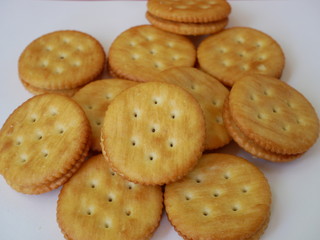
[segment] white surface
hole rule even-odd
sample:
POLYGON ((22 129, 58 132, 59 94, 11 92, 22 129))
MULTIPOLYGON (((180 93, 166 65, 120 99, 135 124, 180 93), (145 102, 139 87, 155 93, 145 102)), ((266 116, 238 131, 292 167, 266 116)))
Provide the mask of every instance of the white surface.
MULTIPOLYGON (((146 9, 146 1, 105 1, 88 2, 40 1, 22 1, 0 0, 0 127, 14 109, 31 96, 22 86, 18 79, 17 66, 18 57, 27 44, 41 35, 55 30, 68 29, 74 29, 86 32, 97 38, 103 45, 107 52, 112 41, 118 34, 130 27, 147 23, 144 16, 146 9)), ((320 111, 319 91, 320 87, 320 53, 319 49, 320 39, 320 1, 304 1, 230 1, 233 8, 229 26, 248 26, 256 28, 267 33, 277 40, 284 50, 286 57, 286 66, 282 79, 296 88, 306 96, 314 106, 319 115, 320 111)), ((308 152, 299 159, 293 162, 280 164, 252 158, 241 150, 234 143, 220 151, 241 155, 255 163, 266 175, 269 180, 273 194, 272 214, 269 226, 261 240, 282 240, 286 239, 295 240, 320 240, 320 150, 319 141, 308 152)), ((64 240, 55 219, 56 200, 60 189, 44 194, 36 196, 31 196, 18 193, 11 189, 0 175, 0 240, 64 240)), ((173 240, 181 239, 176 233, 164 217, 152 240, 168 239, 173 240)))

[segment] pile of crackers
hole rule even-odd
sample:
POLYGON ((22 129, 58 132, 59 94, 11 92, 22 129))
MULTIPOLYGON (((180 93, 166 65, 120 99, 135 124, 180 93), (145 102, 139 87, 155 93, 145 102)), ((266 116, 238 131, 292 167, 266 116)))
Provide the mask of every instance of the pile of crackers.
POLYGON ((287 162, 298 158, 314 145, 319 135, 319 119, 311 103, 297 90, 280 80, 285 63, 285 58, 281 47, 272 37, 258 30, 246 27, 236 27, 225 29, 232 8, 226 0, 175 1, 171 0, 148 0, 146 17, 151 24, 135 26, 122 32, 112 43, 106 55, 101 44, 92 36, 75 30, 63 30, 49 33, 36 39, 27 46, 19 58, 19 74, 21 82, 34 96, 22 104, 10 115, 0 131, 0 172, 11 187, 19 192, 27 194, 41 194, 62 186, 57 204, 57 221, 65 238, 71 240, 94 239, 150 239, 160 223, 164 205, 168 220, 183 239, 210 239, 248 240, 259 239, 268 225, 271 212, 271 191, 267 179, 259 169, 247 160, 235 155, 216 153, 217 149, 227 145, 233 140, 242 148, 254 156, 273 162, 287 162), (196 47, 187 35, 210 34, 196 47), (109 71, 112 78, 100 79, 104 71, 109 71))

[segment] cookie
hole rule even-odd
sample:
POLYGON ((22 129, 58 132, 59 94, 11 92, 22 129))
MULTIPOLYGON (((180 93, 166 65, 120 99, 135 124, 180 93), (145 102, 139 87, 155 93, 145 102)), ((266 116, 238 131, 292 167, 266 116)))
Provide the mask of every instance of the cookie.
POLYGON ((49 191, 60 186, 70 178, 84 160, 89 150, 90 138, 90 126, 85 114, 79 105, 68 97, 56 94, 42 94, 28 100, 16 109, 9 117, 4 124, 0 132, 0 171, 3 176, 9 185, 19 192, 30 194, 37 194, 49 191))
POLYGON ((156 28, 150 25, 143 25, 130 28, 120 34, 113 42, 110 47, 108 61, 110 72, 119 78, 123 78, 135 81, 144 82, 152 81, 154 75, 168 68, 176 66, 194 66, 196 58, 196 49, 192 42, 188 38, 167 32, 156 28))
POLYGON ((216 33, 220 31, 225 28, 228 23, 228 18, 223 19, 215 22, 201 23, 188 23, 176 22, 160 18, 153 15, 148 12, 147 11, 146 16, 147 20, 154 26, 160 29, 173 33, 184 35, 195 35, 193 36, 200 35, 211 34, 216 33))
POLYGON ((222 116, 223 106, 225 100, 229 94, 229 90, 225 87, 217 80, 209 75, 195 68, 187 67, 177 67, 168 69, 155 76, 154 80, 164 81, 165 82, 175 84, 187 91, 198 101, 202 109, 205 118, 206 132, 205 149, 208 150, 216 149, 229 143, 231 139, 224 125, 222 116))
POLYGON ((276 41, 266 34, 255 29, 244 27, 235 27, 226 29, 214 35, 208 37, 201 42, 197 50, 197 55, 200 68, 209 74, 215 77, 227 86, 232 86, 240 78, 248 74, 259 74, 277 78, 281 77, 285 62, 285 56, 280 46, 276 41))
POLYGON ((262 235, 268 224, 269 220, 271 200, 271 191, 267 180, 262 172, 256 167, 248 161, 239 157, 227 154, 204 154, 193 171, 180 181, 166 185, 164 196, 165 209, 169 220, 179 234, 185 239, 191 239, 196 240, 201 239, 256 240, 262 235))
POLYGON ((123 178, 112 171, 104 159, 102 155, 97 155, 87 160, 80 169, 63 187, 59 195, 57 206, 57 221, 62 232, 67 240, 102 239, 149 239, 159 224, 162 215, 163 199, 161 187, 155 186, 145 186, 126 181, 123 178))
POLYGON ((102 72, 105 66, 105 56, 104 49, 96 39, 85 33, 77 31, 65 30, 63 31, 57 31, 46 34, 32 41, 24 50, 20 56, 18 66, 19 76, 22 82, 29 86, 46 92, 46 90, 69 90, 81 87, 93 80, 97 79, 102 72))
POLYGON ((148 185, 161 185, 178 180, 188 173, 195 165, 200 157, 204 148, 205 134, 205 123, 202 111, 198 102, 186 91, 175 85, 162 82, 151 82, 147 83, 141 83, 122 92, 113 100, 109 106, 105 116, 101 132, 101 141, 102 151, 106 159, 110 164, 111 168, 116 172, 130 181, 148 185))
POLYGON ((227 18, 231 11, 231 6, 227 1, 223 0, 193 0, 189 1, 177 0, 149 0, 147 3, 147 9, 151 14, 160 18, 177 22, 192 23, 204 23, 216 21, 221 20, 227 18))
POLYGON ((103 122, 104 115, 110 103, 114 98, 114 97, 127 88, 136 85, 137 83, 132 81, 120 79, 105 79, 92 82, 88 84, 79 90, 73 97, 73 98, 82 108, 85 112, 90 122, 92 132, 91 139, 91 148, 92 150, 101 152, 100 139, 101 126, 103 122))
POLYGON ((298 91, 284 82, 274 78, 260 75, 251 75, 243 78, 235 83, 230 92, 228 108, 231 120, 236 127, 251 141, 265 150, 276 154, 287 155, 296 155, 304 153, 314 144, 318 137, 319 133, 319 120, 317 114, 309 101, 298 91))

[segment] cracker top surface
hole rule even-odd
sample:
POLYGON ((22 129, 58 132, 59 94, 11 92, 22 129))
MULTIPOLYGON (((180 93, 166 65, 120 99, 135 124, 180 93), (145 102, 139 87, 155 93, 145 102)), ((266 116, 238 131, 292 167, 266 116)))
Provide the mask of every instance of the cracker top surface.
POLYGON ((217 80, 209 75, 195 68, 187 67, 177 67, 168 69, 160 73, 155 79, 177 85, 192 94, 199 103, 202 109, 206 123, 206 138, 205 149, 213 149, 221 147, 229 143, 231 139, 224 126, 222 115, 223 104, 230 91, 217 80))
POLYGON ((97 151, 101 151, 100 140, 100 136, 101 128, 103 121, 105 113, 111 101, 121 92, 127 88, 136 85, 137 83, 132 81, 121 79, 105 79, 92 82, 88 84, 84 87, 79 90, 72 98, 82 107, 86 114, 90 122, 92 132, 91 143, 91 149, 97 151))
POLYGON ((126 181, 111 170, 101 154, 88 159, 81 168, 62 189, 59 197, 57 209, 57 219, 62 232, 70 239, 84 240, 85 239, 132 239, 137 240, 144 239, 148 239, 159 224, 162 213, 162 192, 160 187, 154 186, 145 186, 126 181))
POLYGON ((113 42, 109 50, 109 66, 112 72, 121 77, 132 80, 145 82, 148 81, 152 81, 153 76, 165 69, 176 66, 193 66, 196 59, 196 52, 195 47, 191 41, 188 38, 164 31, 156 28, 150 25, 143 25, 131 28, 120 34, 113 42))
POLYGON ((184 22, 199 23, 210 22, 220 20, 226 18, 230 14, 231 10, 231 6, 227 1, 223 0, 191 0, 187 1, 181 0, 149 0, 147 4, 148 11, 152 14, 156 16, 164 19, 171 20, 179 22, 184 22))
POLYGON ((284 82, 274 78, 258 75, 245 77, 236 83, 233 87, 230 93, 229 102, 230 113, 235 123, 246 136, 267 150, 282 154, 294 154, 303 153, 313 145, 317 139, 319 134, 319 119, 313 107, 307 99, 299 92, 284 82))
POLYGON ((96 39, 85 33, 77 31, 66 30, 49 33, 38 38, 29 44, 22 53, 19 59, 18 68, 20 78, 25 82, 35 87, 43 89, 68 89, 81 86, 94 79, 101 73, 104 68, 105 62, 105 56, 104 49, 96 39))
POLYGON ((196 100, 189 93, 174 85, 161 82, 150 82, 137 85, 124 91, 117 96, 110 105, 106 113, 102 129, 102 149, 113 169, 122 174, 131 181, 146 184, 156 184, 160 185, 177 180, 185 175, 197 162, 203 150, 205 137, 205 123, 201 108, 196 100))
POLYGON ((271 200, 271 194, 268 182, 261 171, 252 164, 245 160, 239 157, 227 154, 204 154, 195 169, 180 181, 166 185, 164 198, 167 214, 170 221, 178 232, 187 239, 226 239, 230 240, 249 239, 253 236, 263 227, 269 216, 271 200))
POLYGON ((255 29, 243 27, 234 27, 222 31, 217 34, 208 37, 200 43, 197 53, 200 66, 204 71, 216 77, 226 85, 231 86, 240 78, 249 73, 256 74, 260 74, 273 77, 280 77, 285 63, 285 59, 284 54, 280 46, 276 41, 266 34, 255 29))
POLYGON ((72 168, 76 161, 82 158, 82 154, 88 143, 90 132, 90 128, 89 123, 81 107, 69 98, 61 95, 51 94, 44 94, 32 98, 25 102, 12 113, 6 121, 0 132, 0 169, 6 180, 22 187, 28 187, 45 184, 61 177, 67 171, 72 168))

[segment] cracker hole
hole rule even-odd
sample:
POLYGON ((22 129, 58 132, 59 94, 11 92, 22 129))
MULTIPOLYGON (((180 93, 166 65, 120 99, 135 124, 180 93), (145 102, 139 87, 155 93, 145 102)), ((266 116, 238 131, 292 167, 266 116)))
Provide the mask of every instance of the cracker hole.
POLYGON ((172 149, 174 146, 173 142, 170 142, 169 145, 172 149))
POLYGON ((278 113, 278 110, 276 108, 272 108, 272 112, 274 113, 278 113))
POLYGON ((179 56, 173 56, 170 58, 174 61, 175 61, 179 60, 179 56))
POLYGON ((217 116, 215 119, 216 123, 219 124, 223 124, 223 120, 221 116, 217 116))
POLYGON ((174 119, 176 118, 176 115, 175 114, 171 114, 171 118, 174 119))
POLYGON ((266 88, 263 92, 264 95, 267 96, 269 95, 268 89, 267 91, 266 88))
POLYGON ((258 119, 263 119, 262 114, 258 113, 257 116, 258 119))
POLYGON ((23 143, 22 142, 21 140, 16 140, 16 145, 19 146, 23 143))
POLYGON ((127 184, 127 188, 130 190, 132 190, 134 186, 134 184, 130 182, 127 184))
POLYGON ((110 226, 107 222, 106 224, 105 222, 104 227, 108 229, 110 226))
POLYGON ((190 87, 193 91, 194 90, 196 89, 195 85, 191 85, 190 87))
POLYGON ((154 156, 153 155, 149 155, 149 160, 152 161, 154 160, 154 156))
POLYGON ((256 41, 255 46, 258 48, 262 47, 262 43, 258 42, 257 43, 256 41))
POLYGON ((59 134, 63 134, 65 132, 64 129, 59 129, 59 134))
POLYGON ((105 99, 110 100, 112 98, 111 94, 107 94, 106 96, 105 94, 105 99))
POLYGON ((240 66, 240 68, 242 71, 246 71, 249 70, 249 66, 247 65, 244 65, 240 66))
POLYGON ((136 146, 136 141, 134 140, 132 140, 131 143, 132 146, 136 146))
POLYGON ((108 202, 113 202, 113 197, 111 196, 108 197, 108 202))
POLYGON ((148 51, 150 52, 149 53, 152 55, 156 54, 156 50, 152 49, 148 51))
POLYGON ((92 110, 94 108, 90 105, 87 105, 87 109, 92 110))
POLYGON ((190 201, 191 200, 191 196, 187 195, 185 195, 185 199, 186 201, 190 201))
POLYGON ((92 211, 89 209, 88 208, 87 212, 86 212, 88 216, 91 216, 92 215, 92 211))
POLYGON ((201 183, 203 181, 199 178, 196 178, 195 181, 197 183, 201 183))
POLYGON ((47 158, 48 157, 48 153, 44 152, 46 153, 43 153, 43 157, 47 158))
POLYGON ((65 58, 65 56, 63 55, 59 55, 59 59, 62 60, 66 59, 65 58))
POLYGON ((117 174, 115 172, 111 171, 110 172, 111 176, 115 176, 117 174))
POLYGON ((129 41, 129 46, 133 47, 136 46, 136 42, 132 41, 130 43, 129 41))
POLYGON ((172 42, 168 42, 167 41, 166 46, 171 48, 174 47, 174 43, 172 42))
POLYGON ((241 44, 245 42, 243 38, 242 37, 238 37, 235 39, 236 43, 241 44))
POLYGON ((42 135, 38 135, 37 139, 40 140, 44 137, 42 135))
POLYGON ((219 197, 221 195, 217 192, 214 192, 213 195, 215 197, 219 197))
POLYGON ((131 216, 131 214, 132 214, 130 210, 126 210, 125 212, 126 216, 131 216))
POLYGON ((239 210, 238 207, 234 206, 231 208, 233 209, 231 210, 235 212, 239 210))
POLYGON ((134 111, 133 115, 136 119, 138 116, 139 115, 135 112, 134 111))
POLYGON ((34 117, 32 119, 31 117, 31 122, 34 123, 38 120, 34 117))
POLYGON ((291 103, 287 101, 286 102, 287 106, 291 108, 293 107, 291 103))
POLYGON ((242 53, 238 53, 239 57, 242 57, 240 58, 244 57, 244 53, 240 52, 242 53))
POLYGON ((230 180, 230 175, 228 174, 224 174, 224 179, 228 180, 229 178, 230 180))
POLYGON ((90 187, 94 189, 96 186, 94 183, 91 183, 90 187))
POLYGON ((255 101, 256 99, 254 95, 250 95, 250 99, 251 101, 255 101))
POLYGON ((153 133, 157 132, 156 131, 156 130, 153 126, 151 129, 152 134, 153 133))
POLYGON ((248 189, 246 188, 242 188, 241 192, 242 190, 242 193, 247 193, 248 191, 248 189))
POLYGON ((100 121, 96 121, 96 125, 99 126, 101 126, 101 122, 100 121))
POLYGON ((296 119, 296 123, 300 125, 301 123, 302 125, 302 121, 300 119, 296 119))
POLYGON ((208 211, 204 210, 206 211, 203 211, 202 215, 203 213, 203 216, 208 216, 209 215, 208 211))
POLYGON ((286 126, 282 126, 282 130, 284 131, 288 131, 289 129, 290 128, 286 126))

